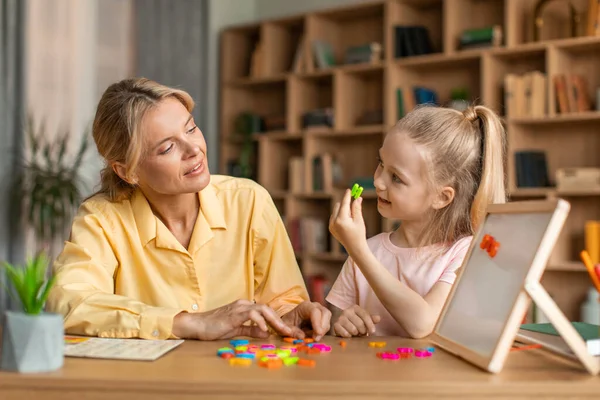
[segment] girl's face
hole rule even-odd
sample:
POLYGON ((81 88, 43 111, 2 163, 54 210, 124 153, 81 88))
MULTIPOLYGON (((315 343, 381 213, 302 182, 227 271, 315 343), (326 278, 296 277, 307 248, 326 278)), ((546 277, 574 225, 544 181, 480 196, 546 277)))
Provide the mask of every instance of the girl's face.
POLYGON ((384 218, 393 219, 399 219, 405 221, 421 221, 432 208, 435 196, 431 191, 426 179, 425 163, 420 150, 407 135, 400 133, 392 133, 387 135, 379 152, 379 164, 374 175, 374 183, 378 198, 378 211, 384 218))
POLYGON ((167 98, 162 101, 145 116, 142 125, 142 133, 144 137, 146 149, 146 154, 137 171, 138 184, 145 192, 149 191, 163 195, 173 195, 198 192, 206 187, 210 180, 210 176, 206 154, 206 144, 202 133, 196 125, 192 117, 184 105, 175 98, 167 98))

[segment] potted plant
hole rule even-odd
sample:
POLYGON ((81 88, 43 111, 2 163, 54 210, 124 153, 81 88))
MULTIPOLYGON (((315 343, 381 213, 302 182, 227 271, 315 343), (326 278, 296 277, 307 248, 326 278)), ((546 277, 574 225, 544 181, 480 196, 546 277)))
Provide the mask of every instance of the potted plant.
POLYGON ((46 279, 46 272, 48 264, 47 257, 41 252, 32 259, 28 259, 24 265, 18 267, 4 261, 3 266, 6 273, 8 284, 6 288, 8 293, 14 296, 14 291, 22 306, 22 311, 6 311, 2 336, 2 348, 0 360, 0 368, 2 369, 27 373, 52 371, 62 367, 64 358, 64 332, 63 319, 60 314, 47 313, 43 311, 46 300, 55 281, 55 276, 46 279))
POLYGON ((36 251, 44 251, 51 262, 56 255, 55 244, 62 245, 77 207, 82 199, 81 190, 83 183, 79 175, 84 155, 88 146, 88 133, 83 134, 77 152, 69 158, 69 145, 71 141, 71 133, 67 131, 53 138, 45 128, 45 124, 41 123, 37 128, 33 117, 29 115, 26 126, 27 147, 25 151, 25 156, 12 188, 15 203, 22 207, 15 217, 25 219, 25 224, 34 231, 36 242, 36 251))

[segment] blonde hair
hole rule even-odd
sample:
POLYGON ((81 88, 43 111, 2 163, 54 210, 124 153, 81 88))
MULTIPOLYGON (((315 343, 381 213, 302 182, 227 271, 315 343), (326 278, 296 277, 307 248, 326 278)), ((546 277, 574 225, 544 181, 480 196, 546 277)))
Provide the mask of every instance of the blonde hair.
POLYGON ((105 194, 112 201, 117 201, 129 198, 135 189, 135 185, 130 183, 136 171, 143 159, 145 147, 141 128, 143 119, 148 112, 164 99, 172 97, 178 100, 191 112, 194 106, 194 102, 190 95, 184 91, 165 86, 145 78, 129 78, 110 85, 103 94, 98 105, 93 124, 92 132, 98 151, 105 161, 105 166, 101 172, 101 186, 97 194, 105 194), (111 166, 118 161, 126 166, 126 181, 117 175, 111 166))
POLYGON ((455 192, 454 199, 449 205, 430 214, 425 228, 418 239, 418 247, 430 244, 442 244, 446 247, 463 237, 471 235, 476 231, 482 221, 488 203, 506 203, 504 163, 505 165, 505 130, 499 117, 490 109, 484 106, 469 107, 463 112, 448 108, 427 106, 421 106, 409 113, 398 122, 391 133, 405 134, 419 146, 423 151, 429 183, 434 191, 446 186, 452 187, 455 192))

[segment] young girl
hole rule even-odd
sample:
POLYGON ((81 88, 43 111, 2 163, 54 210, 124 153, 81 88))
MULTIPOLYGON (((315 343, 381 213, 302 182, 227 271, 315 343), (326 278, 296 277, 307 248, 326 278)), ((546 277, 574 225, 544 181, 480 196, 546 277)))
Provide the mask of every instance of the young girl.
POLYGON ((403 117, 387 135, 379 152, 379 164, 374 175, 374 183, 378 197, 377 209, 384 218, 402 220, 396 231, 379 234, 367 240, 361 208, 362 197, 352 202, 349 189, 341 202, 337 204, 330 219, 329 230, 347 250, 349 257, 327 297, 327 301, 334 306, 332 334, 344 337, 369 334, 382 336, 393 335, 421 338, 431 333, 469 247, 472 236, 483 217, 488 203, 505 203, 504 166, 505 133, 498 115, 484 106, 471 107, 462 112, 447 108, 426 106, 418 108, 403 117))

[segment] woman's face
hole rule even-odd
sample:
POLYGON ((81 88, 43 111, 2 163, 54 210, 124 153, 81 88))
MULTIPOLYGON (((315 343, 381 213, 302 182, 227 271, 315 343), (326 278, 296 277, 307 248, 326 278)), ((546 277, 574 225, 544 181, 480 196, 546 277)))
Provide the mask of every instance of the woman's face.
POLYGON ((183 104, 174 98, 167 98, 162 101, 146 115, 142 122, 142 133, 145 143, 146 154, 137 171, 138 184, 146 193, 151 192, 161 195, 174 195, 197 192, 205 188, 211 180, 206 155, 206 144, 202 133, 196 125, 191 115, 183 104))

